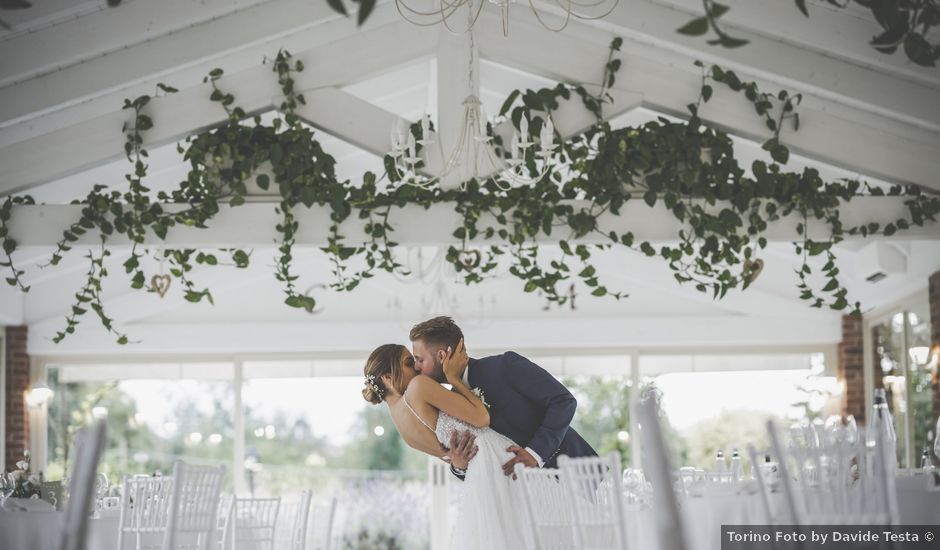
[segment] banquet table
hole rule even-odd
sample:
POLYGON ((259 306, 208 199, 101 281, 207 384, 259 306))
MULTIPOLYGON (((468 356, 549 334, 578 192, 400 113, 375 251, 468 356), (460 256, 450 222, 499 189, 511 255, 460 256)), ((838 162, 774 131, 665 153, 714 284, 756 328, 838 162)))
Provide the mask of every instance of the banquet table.
MULTIPOLYGON (((64 511, 14 511, 2 510, 0 514, 0 549, 5 550, 58 550, 60 534, 64 518, 64 511)), ((117 550, 119 519, 117 513, 89 519, 87 550, 117 550)))
MULTIPOLYGON (((681 512, 687 535, 694 550, 721 550, 721 525, 750 525, 764 524, 766 519, 760 493, 744 494, 708 494, 704 496, 686 498, 680 502, 681 512)), ((940 525, 940 490, 928 490, 925 476, 897 477, 896 484, 900 523, 908 525, 940 525)), ((629 548, 656 548, 655 519, 651 509, 640 510, 627 510, 625 519, 629 548)), ((783 493, 777 492, 771 494, 772 505, 775 510, 782 510, 786 505, 783 493)))

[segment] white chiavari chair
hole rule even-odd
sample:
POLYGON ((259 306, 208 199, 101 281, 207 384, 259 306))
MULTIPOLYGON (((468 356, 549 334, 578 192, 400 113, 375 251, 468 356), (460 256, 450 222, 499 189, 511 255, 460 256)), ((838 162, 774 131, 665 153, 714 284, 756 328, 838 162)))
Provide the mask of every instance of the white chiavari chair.
POLYGON ((64 521, 59 546, 59 550, 85 550, 88 523, 89 517, 94 509, 95 487, 98 465, 106 443, 106 423, 98 420, 93 426, 81 430, 75 437, 75 461, 69 484, 69 498, 64 507, 64 521))
POLYGON ((525 509, 528 526, 527 535, 527 547, 537 550, 574 550, 578 548, 575 538, 575 524, 573 512, 568 494, 560 479, 561 471, 557 469, 526 468, 521 464, 517 464, 514 472, 521 485, 526 504, 525 509))
POLYGON ((178 460, 173 467, 173 483, 169 517, 163 550, 196 549, 202 550, 213 548, 213 543, 218 527, 218 510, 222 480, 224 473, 224 466, 214 467, 192 465, 178 460))
POLYGON ((641 429, 640 434, 643 452, 643 465, 653 489, 653 515, 660 550, 684 550, 689 547, 683 520, 674 489, 672 474, 672 461, 665 442, 659 418, 659 406, 657 400, 650 397, 639 404, 637 412, 641 429))
POLYGON ((893 448, 882 441, 878 433, 872 438, 874 445, 868 446, 864 434, 859 434, 855 441, 827 441, 817 446, 783 445, 775 423, 769 420, 767 428, 774 454, 779 457, 780 481, 786 504, 786 515, 796 524, 898 524, 898 514, 893 465, 893 448))
POLYGON ((619 453, 613 452, 601 457, 588 457, 570 458, 562 455, 558 461, 561 479, 567 495, 568 505, 574 513, 576 547, 585 550, 622 550, 626 548, 625 511, 621 477, 621 461, 619 453))
POLYGON ((312 491, 308 490, 303 490, 291 517, 291 521, 289 527, 289 550, 305 550, 306 546, 310 507, 312 499, 312 491))
POLYGON ((276 532, 277 518, 280 507, 280 497, 272 498, 248 498, 234 497, 233 502, 231 522, 231 534, 233 542, 233 550, 249 549, 254 550, 274 550, 276 532))
POLYGON ((761 470, 761 466, 764 462, 752 444, 748 444, 747 449, 750 461, 751 461, 752 475, 758 487, 761 498, 761 504, 764 515, 764 523, 769 524, 779 524, 780 517, 776 513, 771 495, 771 485, 772 480, 765 478, 765 474, 761 470))
POLYGON ((334 543, 334 524, 336 521, 338 503, 336 497, 332 497, 327 500, 318 501, 312 507, 312 511, 309 531, 312 536, 312 550, 330 550, 335 547, 339 547, 334 543))
POLYGON ((168 524, 173 481, 172 477, 154 477, 141 475, 124 477, 119 520, 118 541, 118 550, 125 550, 125 540, 133 538, 135 550, 157 550, 162 548, 168 524))
POLYGON ((222 494, 220 498, 218 518, 218 528, 216 536, 220 550, 231 550, 232 546, 231 527, 231 521, 234 502, 234 497, 230 494, 222 494))

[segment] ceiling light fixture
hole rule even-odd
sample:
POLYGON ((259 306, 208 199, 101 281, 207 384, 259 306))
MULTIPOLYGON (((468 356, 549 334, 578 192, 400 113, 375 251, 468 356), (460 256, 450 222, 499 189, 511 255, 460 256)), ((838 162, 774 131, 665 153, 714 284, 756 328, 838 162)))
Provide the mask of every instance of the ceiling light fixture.
MULTIPOLYGON (((403 18, 413 24, 421 26, 433 26, 441 23, 450 33, 459 34, 470 32, 480 15, 486 3, 493 4, 499 11, 503 35, 508 38, 509 30, 509 9, 514 0, 435 0, 431 10, 422 10, 414 8, 405 0, 395 0, 396 7, 403 18), (462 10, 466 10, 468 22, 465 27, 458 28, 453 26, 451 19, 462 10)), ((559 32, 566 28, 572 17, 584 20, 596 20, 607 16, 618 4, 620 0, 555 0, 554 2, 563 13, 562 24, 554 27, 545 21, 533 0, 526 0, 542 27, 554 32, 559 32)))

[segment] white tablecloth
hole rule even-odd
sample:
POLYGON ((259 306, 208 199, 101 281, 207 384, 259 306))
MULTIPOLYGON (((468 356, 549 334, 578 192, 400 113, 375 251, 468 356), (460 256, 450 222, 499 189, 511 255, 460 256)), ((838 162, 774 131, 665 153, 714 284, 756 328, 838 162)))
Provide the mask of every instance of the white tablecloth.
MULTIPOLYGON (((0 550, 58 550, 61 528, 64 518, 64 513, 55 511, 36 511, 32 512, 14 511, 0 511, 0 550)), ((117 538, 120 518, 116 515, 89 519, 87 550, 117 550, 117 538)))
MULTIPOLYGON (((760 494, 711 496, 684 499, 681 503, 684 524, 693 549, 698 550, 720 550, 721 525, 750 524, 764 524, 766 520, 760 494)), ((911 478, 898 478, 897 488, 900 523, 911 525, 940 525, 940 491, 927 491, 925 478, 919 476, 911 478)), ((629 541, 635 543, 629 548, 655 548, 655 520, 651 510, 635 510, 627 512, 626 521, 629 541)), ((780 510, 786 505, 782 493, 773 493, 774 508, 780 510)))

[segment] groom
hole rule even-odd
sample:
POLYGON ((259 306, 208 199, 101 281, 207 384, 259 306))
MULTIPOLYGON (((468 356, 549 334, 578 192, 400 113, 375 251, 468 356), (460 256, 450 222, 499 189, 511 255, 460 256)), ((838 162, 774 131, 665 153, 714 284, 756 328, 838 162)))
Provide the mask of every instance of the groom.
MULTIPOLYGON (((548 372, 519 354, 507 352, 501 355, 469 360, 462 376, 467 385, 480 395, 489 408, 491 428, 520 445, 507 448, 516 456, 503 465, 504 474, 511 475, 515 464, 520 463, 527 467, 541 467, 556 468, 558 455, 563 454, 571 457, 596 456, 596 451, 574 430, 569 427, 577 406, 574 396, 548 372)), ((416 370, 444 384, 443 361, 463 337, 462 331, 451 318, 443 316, 430 319, 414 326, 410 333, 416 370)), ((459 443, 452 437, 451 470, 461 481, 464 476, 467 462, 476 452, 469 434, 464 434, 459 443)))

